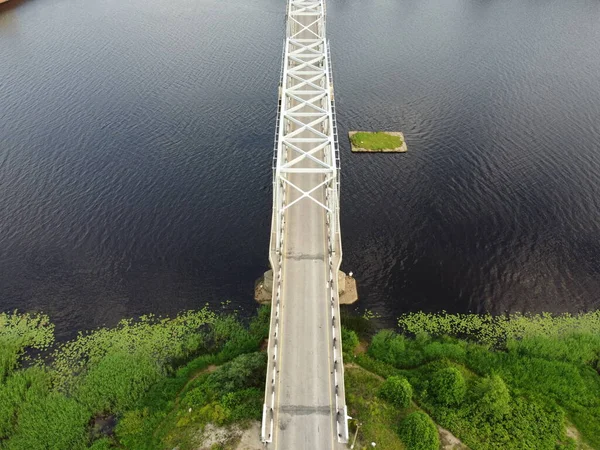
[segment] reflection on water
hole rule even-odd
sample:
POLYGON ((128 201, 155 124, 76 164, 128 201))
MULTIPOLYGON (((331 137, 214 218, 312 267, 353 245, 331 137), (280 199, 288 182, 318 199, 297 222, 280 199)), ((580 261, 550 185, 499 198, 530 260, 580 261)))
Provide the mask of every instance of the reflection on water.
MULTIPOLYGON (((151 0, 80 2, 73 0, 31 0, 0 11, 0 309, 47 310, 63 334, 145 312, 169 313, 232 299, 232 307, 252 311, 252 282, 266 269, 271 203, 270 170, 285 8, 280 0, 182 1, 175 5, 151 0)), ((412 310, 489 311, 576 311, 598 307, 600 286, 600 60, 596 44, 600 39, 600 7, 596 1, 534 3, 518 1, 328 1, 328 34, 331 42, 342 155, 342 223, 345 269, 355 272, 361 298, 358 307, 376 310, 389 325, 400 312, 412 310), (403 155, 352 155, 343 135, 353 129, 404 131, 410 151, 403 155)))

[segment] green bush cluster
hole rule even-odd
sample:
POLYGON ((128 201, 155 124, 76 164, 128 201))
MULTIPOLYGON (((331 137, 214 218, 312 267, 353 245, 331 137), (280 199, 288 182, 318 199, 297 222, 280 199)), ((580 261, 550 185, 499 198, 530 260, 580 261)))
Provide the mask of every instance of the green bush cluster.
POLYGON ((415 411, 402 420, 399 427, 399 433, 402 440, 406 445, 408 450, 438 450, 440 443, 437 428, 435 424, 428 415, 421 411, 415 411))
POLYGON ((147 315, 137 320, 123 320, 116 327, 94 330, 58 346, 45 361, 40 356, 23 367, 31 350, 48 350, 54 341, 53 326, 45 315, 0 314, 0 450, 15 450, 45 448, 56 450, 101 450, 118 447, 134 450, 163 448, 170 439, 186 439, 177 426, 181 421, 193 422, 194 416, 183 412, 187 392, 196 389, 204 382, 205 402, 194 404, 195 411, 204 411, 204 418, 221 423, 259 417, 261 412, 266 361, 265 353, 255 353, 268 335, 269 308, 261 308, 257 316, 245 327, 234 315, 218 316, 205 308, 199 311, 182 313, 171 320, 147 315), (113 415, 117 420, 116 436, 104 436, 92 430, 96 419, 113 415), (216 371, 207 371, 210 365, 220 365, 216 371))
POLYGON ((384 382, 379 391, 380 397, 390 402, 399 408, 405 408, 409 406, 411 402, 413 393, 412 387, 406 378, 397 376, 391 376, 384 382))
POLYGON ((445 406, 457 406, 463 401, 467 389, 465 380, 461 372, 456 367, 449 367, 437 371, 432 377, 429 386, 430 393, 434 401, 438 404, 445 406))
POLYGON ((359 344, 359 339, 357 334, 353 331, 346 328, 343 325, 341 331, 342 345, 343 355, 349 359, 353 354, 355 350, 359 344))
POLYGON ((503 420, 510 412, 511 397, 508 388, 502 378, 495 374, 490 375, 492 376, 487 376, 476 382, 473 388, 474 405, 473 408, 476 416, 483 418, 490 423, 495 423, 503 420))
POLYGON ((349 422, 352 435, 357 432, 357 442, 355 448, 364 448, 372 442, 376 442, 377 448, 400 450, 405 449, 398 433, 398 424, 401 418, 402 411, 393 404, 379 396, 384 382, 380 377, 359 367, 354 366, 345 368, 345 384, 346 402, 348 406, 348 413, 355 419, 349 422), (357 431, 355 427, 360 423, 357 431))
POLYGON ((553 316, 546 314, 535 316, 518 315, 503 317, 417 313, 404 315, 399 322, 406 335, 384 330, 374 336, 367 355, 361 355, 355 360, 364 367, 384 377, 404 376, 413 387, 415 401, 441 425, 447 428, 472 448, 487 449, 515 449, 520 448, 553 449, 571 445, 565 435, 565 423, 567 419, 577 428, 586 444, 600 449, 600 378, 598 370, 598 358, 600 354, 600 313, 592 313, 575 316, 553 316))

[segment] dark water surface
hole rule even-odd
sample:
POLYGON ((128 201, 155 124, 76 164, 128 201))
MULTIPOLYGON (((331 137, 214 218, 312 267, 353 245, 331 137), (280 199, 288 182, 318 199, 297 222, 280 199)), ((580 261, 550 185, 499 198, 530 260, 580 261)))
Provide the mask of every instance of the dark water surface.
MULTIPOLYGON (((0 7, 0 310, 42 310, 50 314, 62 335, 147 312, 167 314, 231 299, 230 308, 253 310, 252 283, 266 267, 271 208, 270 168, 285 7, 284 0, 231 0, 127 1, 24 0, 0 7)), ((342 226, 345 270, 353 270, 359 283, 360 309, 368 308, 381 314, 387 325, 403 311, 579 311, 600 306, 600 5, 597 1, 449 0, 328 0, 328 22, 342 150, 342 226), (404 130, 410 150, 406 155, 352 155, 344 135, 350 129, 404 130)))

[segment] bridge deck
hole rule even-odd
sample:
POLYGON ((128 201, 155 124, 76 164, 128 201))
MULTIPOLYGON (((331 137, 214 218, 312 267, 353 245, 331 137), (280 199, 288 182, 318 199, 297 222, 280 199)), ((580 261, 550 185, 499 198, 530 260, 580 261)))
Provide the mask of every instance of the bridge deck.
MULTIPOLYGON (((283 116, 279 134, 294 137, 294 148, 284 146, 279 153, 278 169, 304 153, 313 156, 300 158, 293 166, 294 171, 286 173, 282 199, 283 212, 274 208, 271 260, 275 276, 265 406, 263 421, 263 437, 269 448, 291 450, 318 450, 341 449, 347 437, 337 283, 337 275, 341 254, 339 234, 332 244, 326 205, 332 204, 332 189, 337 189, 329 171, 310 173, 307 169, 321 169, 328 165, 337 171, 336 162, 332 161, 333 131, 329 79, 327 75, 319 79, 314 67, 328 70, 327 48, 324 38, 324 19, 321 1, 294 2, 289 2, 309 6, 288 20, 288 36, 305 43, 312 41, 315 61, 301 74, 288 76, 287 69, 306 60, 306 53, 296 61, 288 54, 295 48, 288 38, 284 74, 284 89, 294 90, 294 95, 283 98, 284 109, 295 111, 294 121, 283 116), (284 211, 285 222, 282 227, 283 245, 278 254, 275 242, 277 222, 284 211), (323 123, 315 124, 315 105, 329 113, 323 123), (325 93, 323 97, 309 104, 305 103, 307 98, 319 96, 319 88, 325 93), (328 145, 319 144, 320 133, 327 138, 328 145), (280 290, 277 289, 280 272, 281 276, 280 290), (330 256, 330 243, 334 251, 330 256)), ((337 204, 331 209, 330 221, 338 223, 337 204)))

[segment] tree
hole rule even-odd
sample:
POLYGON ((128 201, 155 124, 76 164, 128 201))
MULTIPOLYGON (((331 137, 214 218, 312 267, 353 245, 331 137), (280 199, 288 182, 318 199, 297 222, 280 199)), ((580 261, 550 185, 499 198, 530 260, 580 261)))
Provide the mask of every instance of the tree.
POLYGON ((456 367, 449 367, 437 371, 432 378, 430 385, 430 392, 435 402, 444 406, 452 406, 459 405, 465 397, 466 391, 466 382, 461 372, 456 367))
POLYGON ((380 397, 390 402, 400 408, 405 408, 409 406, 412 398, 413 392, 412 387, 406 378, 398 376, 391 376, 383 383, 379 393, 380 397))
POLYGON ((416 411, 407 416, 400 424, 399 431, 399 435, 406 446, 408 450, 438 450, 440 443, 437 429, 434 423, 428 415, 421 411, 416 411))
POLYGON ((483 378, 478 384, 475 389, 475 395, 477 399, 476 404, 477 413, 485 417, 490 421, 499 421, 510 412, 510 402, 511 398, 508 388, 501 377, 495 374, 491 376, 483 378))

